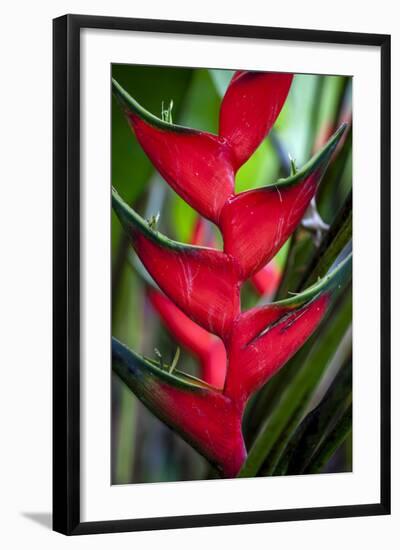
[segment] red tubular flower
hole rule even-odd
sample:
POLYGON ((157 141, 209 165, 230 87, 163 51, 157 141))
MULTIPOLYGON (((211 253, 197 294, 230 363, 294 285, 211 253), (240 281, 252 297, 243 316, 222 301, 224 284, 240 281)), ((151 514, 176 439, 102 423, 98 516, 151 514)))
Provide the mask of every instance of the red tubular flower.
MULTIPOLYGON (((292 75, 238 71, 233 77, 221 105, 219 136, 184 128, 159 120, 139 106, 117 83, 113 82, 115 94, 122 102, 131 126, 146 153, 169 184, 201 214, 220 226, 224 242, 224 250, 178 243, 165 237, 151 227, 113 191, 113 207, 129 235, 133 246, 144 265, 165 294, 149 291, 150 299, 176 338, 201 359, 205 379, 212 381, 212 386, 165 365, 139 356, 113 340, 113 368, 150 410, 179 433, 227 477, 236 476, 246 457, 241 427, 244 408, 249 397, 283 366, 288 359, 301 347, 320 323, 331 303, 333 295, 351 275, 351 255, 316 284, 297 296, 242 313, 240 309, 240 286, 251 276, 255 285, 261 286, 266 266, 298 225, 313 196, 344 130, 340 128, 320 151, 296 174, 273 185, 235 195, 233 185, 234 174, 267 134, 279 113, 289 91, 292 75), (226 367, 217 373, 217 365, 224 362, 226 367)), ((205 241, 200 224, 195 235, 196 245, 205 241)))

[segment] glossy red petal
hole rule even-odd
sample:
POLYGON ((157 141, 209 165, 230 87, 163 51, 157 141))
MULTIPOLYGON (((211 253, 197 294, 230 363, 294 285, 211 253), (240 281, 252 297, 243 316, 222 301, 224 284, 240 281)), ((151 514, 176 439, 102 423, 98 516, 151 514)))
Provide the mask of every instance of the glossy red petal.
POLYGON ((113 369, 143 403, 159 418, 175 430, 190 444, 218 468, 224 477, 235 477, 247 457, 241 430, 242 408, 237 406, 227 397, 220 392, 193 378, 175 371, 171 374, 134 353, 113 338, 113 369))
POLYGON ((239 312, 240 305, 238 280, 236 262, 229 256, 217 250, 186 245, 168 239, 155 231, 113 191, 113 208, 128 232, 133 246, 144 265, 158 285, 175 304, 194 321, 210 332, 226 338, 230 332, 233 321, 239 312))
POLYGON ((293 74, 238 71, 234 76, 225 94, 221 105, 219 135, 227 140, 231 147, 235 158, 235 169, 239 168, 252 154, 269 132, 280 112, 288 94, 293 77, 293 74))
POLYGON ((318 154, 295 175, 269 186, 244 192, 228 200, 221 213, 220 226, 224 240, 224 251, 228 254, 234 256, 240 265, 242 280, 246 279, 270 261, 292 233, 300 222, 314 194, 345 127, 341 127, 318 154))
POLYGON ((153 164, 167 182, 184 200, 205 217, 217 223, 221 209, 226 201, 234 192, 234 175, 230 148, 224 140, 215 135, 182 127, 165 122, 147 112, 114 81, 114 91, 123 104, 127 118, 139 142, 153 164))

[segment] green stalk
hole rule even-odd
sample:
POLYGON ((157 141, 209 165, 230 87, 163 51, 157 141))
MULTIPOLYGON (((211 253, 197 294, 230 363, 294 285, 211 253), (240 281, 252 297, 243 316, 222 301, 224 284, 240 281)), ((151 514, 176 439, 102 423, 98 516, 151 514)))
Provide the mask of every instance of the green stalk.
POLYGON ((343 248, 350 240, 352 236, 352 193, 350 193, 327 234, 311 260, 307 269, 299 285, 298 290, 305 288, 320 277, 324 276, 336 259, 343 248))
POLYGON ((324 219, 333 220, 340 209, 343 202, 345 200, 346 194, 351 188, 351 183, 346 175, 346 167, 349 161, 351 162, 352 148, 352 126, 350 123, 348 131, 343 144, 339 150, 335 160, 329 166, 323 180, 320 185, 318 193, 318 205, 324 219))
POLYGON ((312 474, 321 472, 324 467, 337 449, 342 445, 351 431, 352 427, 352 405, 350 404, 335 427, 326 438, 318 451, 305 471, 306 474, 312 474))
POLYGON ((344 365, 339 371, 323 399, 319 405, 312 411, 307 416, 298 427, 279 463, 274 472, 275 475, 292 474, 302 474, 321 445, 328 431, 331 430, 336 421, 351 402, 352 394, 352 366, 351 361, 347 360, 344 365))

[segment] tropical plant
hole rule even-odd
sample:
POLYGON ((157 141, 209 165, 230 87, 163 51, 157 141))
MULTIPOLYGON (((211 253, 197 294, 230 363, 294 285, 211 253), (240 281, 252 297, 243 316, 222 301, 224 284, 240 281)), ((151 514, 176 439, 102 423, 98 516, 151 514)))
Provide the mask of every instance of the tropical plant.
POLYGON ((122 199, 115 188, 112 192, 113 208, 126 232, 133 248, 148 274, 147 296, 176 340, 198 357, 201 367, 199 378, 187 373, 179 360, 179 350, 168 360, 156 349, 154 358, 139 355, 114 337, 112 344, 113 370, 150 411, 177 433, 212 464, 222 477, 274 475, 320 471, 351 430, 351 359, 347 352, 338 374, 320 399, 316 393, 329 363, 347 331, 351 317, 349 286, 351 275, 351 207, 348 200, 328 231, 316 210, 315 195, 333 157, 338 161, 346 136, 346 124, 342 124, 311 159, 298 169, 294 160, 290 161, 290 175, 266 186, 235 193, 235 175, 252 156, 271 130, 287 98, 294 76, 290 74, 238 71, 233 75, 220 104, 218 135, 173 124, 171 104, 159 118, 147 111, 113 79, 113 90, 139 143, 158 172, 177 194, 197 212, 189 244, 170 239, 158 231, 158 215, 144 219, 122 199), (264 301, 247 309, 242 308, 241 297, 246 281, 250 281, 264 301), (275 256, 289 238, 290 244, 283 272, 275 256), (215 233, 207 233, 210 222, 219 228, 223 245, 220 251, 215 233), (314 244, 310 254, 310 239, 305 239, 303 234, 312 231, 314 244), (271 303, 274 293, 282 298, 271 303))

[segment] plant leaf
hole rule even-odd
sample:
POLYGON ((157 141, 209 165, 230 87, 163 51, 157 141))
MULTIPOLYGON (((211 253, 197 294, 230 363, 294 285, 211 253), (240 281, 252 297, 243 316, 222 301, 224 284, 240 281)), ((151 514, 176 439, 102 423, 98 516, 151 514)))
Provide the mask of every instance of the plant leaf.
POLYGON ((305 473, 319 473, 335 452, 345 440, 351 431, 352 427, 352 405, 350 404, 336 425, 327 436, 314 456, 311 462, 305 471, 305 473))
POLYGON ((285 470, 278 464, 276 470, 289 475, 303 473, 311 461, 313 456, 318 450, 326 436, 338 419, 344 412, 351 400, 352 388, 352 366, 351 361, 347 360, 344 366, 340 369, 320 403, 306 417, 299 426, 290 441, 284 456, 281 458, 280 463, 288 462, 285 470))

